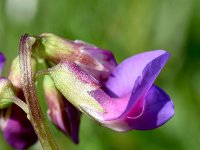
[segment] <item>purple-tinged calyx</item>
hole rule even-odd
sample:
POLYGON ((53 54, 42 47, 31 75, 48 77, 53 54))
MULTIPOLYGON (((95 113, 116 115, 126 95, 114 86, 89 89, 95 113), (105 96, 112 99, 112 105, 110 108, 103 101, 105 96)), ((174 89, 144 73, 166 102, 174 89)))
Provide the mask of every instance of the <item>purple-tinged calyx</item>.
POLYGON ((43 86, 46 100, 48 105, 48 115, 50 119, 57 127, 59 129, 64 133, 71 138, 74 143, 78 144, 79 140, 79 133, 80 117, 80 113, 73 105, 68 102, 56 88, 53 81, 50 77, 46 75, 43 82, 43 86))
POLYGON ((95 110, 99 112, 104 112, 104 108, 87 92, 96 90, 100 88, 100 84, 99 83, 96 79, 89 75, 84 71, 77 65, 74 63, 67 61, 60 63, 52 68, 49 69, 49 74, 50 76, 53 80, 56 87, 65 97, 68 101, 78 109, 81 110, 80 106, 91 107, 95 110))
POLYGON ((153 84, 156 78, 165 64, 169 57, 169 53, 163 50, 157 50, 143 53, 130 57, 117 66, 109 77, 104 87, 99 83, 90 75, 88 74, 79 66, 68 61, 62 62, 53 68, 50 69, 50 75, 54 81, 55 85, 60 92, 64 95, 67 100, 80 110, 104 125, 105 126, 117 131, 125 131, 133 129, 144 130, 152 129, 162 125, 174 115, 173 103, 168 95, 162 90, 153 84))
POLYGON ((112 71, 116 66, 117 65, 114 57, 112 53, 106 50, 100 49, 94 46, 78 40, 73 41, 67 40, 50 33, 43 33, 38 37, 36 42, 34 46, 35 51, 32 51, 38 54, 37 55, 56 64, 60 63, 62 61, 70 61, 75 63, 79 65, 83 69, 90 74, 100 81, 104 82, 112 71))

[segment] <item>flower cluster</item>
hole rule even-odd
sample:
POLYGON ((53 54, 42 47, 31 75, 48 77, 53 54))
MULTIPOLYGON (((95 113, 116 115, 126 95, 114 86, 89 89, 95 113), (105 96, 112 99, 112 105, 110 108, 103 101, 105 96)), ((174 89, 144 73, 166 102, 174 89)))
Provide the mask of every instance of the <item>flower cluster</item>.
MULTIPOLYGON (((17 149, 24 149, 35 143, 37 141, 37 137, 31 124, 27 117, 27 115, 20 107, 13 103, 12 105, 12 102, 16 100, 16 102, 18 97, 24 101, 25 101, 20 80, 19 65, 19 61, 18 56, 13 62, 9 73, 8 78, 6 78, 0 77, 0 128, 6 141, 12 146, 17 149)), ((1 52, 0 54, 0 69, 1 71, 3 67, 5 62, 5 58, 3 54, 1 52)))
MULTIPOLYGON (((43 86, 45 97, 48 107, 48 117, 58 129, 71 138, 74 143, 79 143, 79 127, 81 114, 83 113, 87 115, 104 126, 116 131, 143 130, 148 130, 156 128, 168 121, 174 114, 174 108, 173 103, 168 95, 160 88, 153 83, 169 58, 169 53, 164 50, 157 50, 145 52, 128 58, 118 65, 112 53, 106 50, 101 49, 94 46, 78 40, 74 41, 67 40, 50 33, 45 33, 38 36, 32 37, 27 37, 32 40, 31 47, 31 68, 35 79, 41 75, 45 75, 43 82, 43 86), (41 64, 46 67, 46 70, 37 72, 36 65, 41 64)), ((0 78, 0 125, 4 136, 7 142, 17 149, 25 149, 34 143, 38 139, 31 124, 27 118, 27 114, 20 108, 16 104, 16 99, 21 99, 26 107, 27 103, 25 100, 23 86, 20 79, 23 79, 20 69, 19 56, 13 62, 8 78, 0 78), (12 96, 5 96, 6 91, 12 91, 12 96), (5 80, 9 85, 5 91, 5 80), (33 138, 25 138, 30 136, 33 138)), ((2 69, 5 58, 0 53, 0 70, 2 69)), ((26 42, 22 40, 22 44, 26 42)))

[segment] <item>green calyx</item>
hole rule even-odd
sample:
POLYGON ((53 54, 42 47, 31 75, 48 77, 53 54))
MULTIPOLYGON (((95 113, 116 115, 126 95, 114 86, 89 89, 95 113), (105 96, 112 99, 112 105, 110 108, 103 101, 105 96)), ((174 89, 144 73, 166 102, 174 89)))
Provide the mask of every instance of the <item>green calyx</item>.
POLYGON ((12 84, 11 83, 8 79, 4 78, 1 78, 0 81, 0 109, 2 109, 8 107, 11 103, 12 105, 13 100, 12 100, 15 95, 12 84))
MULTIPOLYGON (((14 87, 14 88, 17 92, 18 89, 22 89, 21 80, 20 64, 19 63, 19 56, 17 56, 13 61, 11 65, 10 70, 8 77, 8 78, 11 82, 14 87)), ((37 63, 35 58, 31 57, 31 61, 32 71, 34 74, 36 71, 37 63)))
POLYGON ((62 64, 62 63, 50 69, 49 74, 51 78, 52 78, 57 89, 63 94, 66 99, 78 109, 82 112, 81 107, 85 107, 95 111, 98 112, 104 112, 104 110, 102 107, 89 93, 99 88, 99 86, 97 82, 91 76, 82 73, 78 66, 74 65, 75 66, 70 66, 70 65, 66 63, 62 64), (78 71, 78 72, 75 71, 79 70, 78 71))
POLYGON ((55 63, 57 63, 66 58, 70 56, 71 53, 73 53, 73 48, 71 44, 66 40, 60 37, 50 33, 44 33, 37 37, 36 36, 36 41, 34 45, 33 46, 33 53, 34 53, 38 56, 44 59, 49 60, 55 63))

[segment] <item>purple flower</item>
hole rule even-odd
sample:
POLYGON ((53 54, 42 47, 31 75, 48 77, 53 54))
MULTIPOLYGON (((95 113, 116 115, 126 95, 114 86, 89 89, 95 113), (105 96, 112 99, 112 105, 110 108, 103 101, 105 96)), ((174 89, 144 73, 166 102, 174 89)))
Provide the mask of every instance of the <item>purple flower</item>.
MULTIPOLYGON (((16 149, 22 150, 27 148, 33 144, 37 141, 37 137, 30 122, 27 118, 27 116, 25 112, 15 104, 12 104, 6 108, 2 109, 0 109, 0 127, 2 131, 4 137, 8 144, 9 144, 16 149)), ((16 94, 19 98, 24 99, 22 89, 19 89, 19 87, 14 87, 16 86, 12 87, 15 89, 16 94)), ((0 55, 0 69, 1 71, 5 62, 5 58, 1 52, 0 55)), ((12 82, 13 78, 11 78, 12 71, 9 76, 10 81, 4 78, 0 78, 0 82, 5 81, 12 82)), ((14 79, 17 80, 18 80, 18 83, 20 79, 14 79)), ((15 76, 16 78, 18 77, 16 76, 15 76)), ((0 98, 4 98, 2 97, 0 97, 0 98)))
POLYGON ((70 119, 70 116, 78 116, 75 112, 75 108, 81 112, 86 114, 103 125, 117 131, 126 131, 134 129, 139 130, 147 130, 159 127, 171 118, 174 114, 173 103, 168 95, 153 83, 169 58, 169 53, 163 50, 158 50, 142 53, 128 58, 118 65, 117 64, 112 53, 81 41, 70 41, 49 33, 45 33, 38 36, 33 48, 33 53, 44 59, 49 64, 51 64, 48 69, 48 74, 54 82, 53 87, 55 86, 54 90, 44 87, 46 98, 49 108, 49 116, 56 126, 73 139, 74 137, 78 138, 78 133, 79 121, 70 119), (64 101, 69 101, 72 106, 64 107, 64 101), (66 111, 73 106, 73 114, 66 111), (65 123, 64 114, 67 116, 68 124, 65 123), (54 91, 62 95, 57 97, 54 91))
POLYGON ((160 126, 170 119, 174 114, 173 104, 169 96, 162 90, 153 84, 156 78, 165 64, 169 57, 169 53, 163 50, 157 50, 138 54, 127 59, 117 66, 110 75, 106 83, 105 84, 101 84, 92 76, 86 72, 80 66, 68 61, 63 61, 54 67, 50 69, 50 75, 59 91, 65 96, 65 98, 77 108, 102 124, 102 125, 117 131, 125 131, 134 129, 141 130, 146 130, 155 128, 160 126))

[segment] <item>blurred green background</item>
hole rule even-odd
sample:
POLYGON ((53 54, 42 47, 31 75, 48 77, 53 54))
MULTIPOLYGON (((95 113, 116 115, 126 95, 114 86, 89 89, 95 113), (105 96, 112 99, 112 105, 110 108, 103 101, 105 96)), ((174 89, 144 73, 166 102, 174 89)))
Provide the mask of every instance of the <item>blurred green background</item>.
MULTIPOLYGON (((40 34, 44 32, 51 32, 69 39, 80 39, 96 45, 99 47, 111 50, 115 55, 118 62, 134 54, 149 50, 160 49, 166 49, 171 53, 171 57, 163 71, 161 73, 156 82, 162 88, 171 96, 175 104, 176 115, 166 124, 158 129, 150 131, 132 131, 125 133, 117 133, 105 128, 99 126, 94 122, 83 115, 82 119, 80 133, 80 145, 75 145, 67 138, 62 133, 58 132, 54 126, 50 124, 52 131, 61 150, 125 150, 123 149, 132 150, 199 150, 200 138, 200 36, 200 0, 58 0, 54 1, 46 0, 0 0, 0 50, 7 56, 7 61, 3 75, 6 75, 11 61, 17 54, 20 35, 27 33, 34 35, 40 34)), ((12 149, 5 141, 0 133, 0 150, 12 149)), ((41 149, 39 142, 31 147, 30 150, 36 150, 41 149)), ((39 93, 43 104, 42 92, 39 93)))

